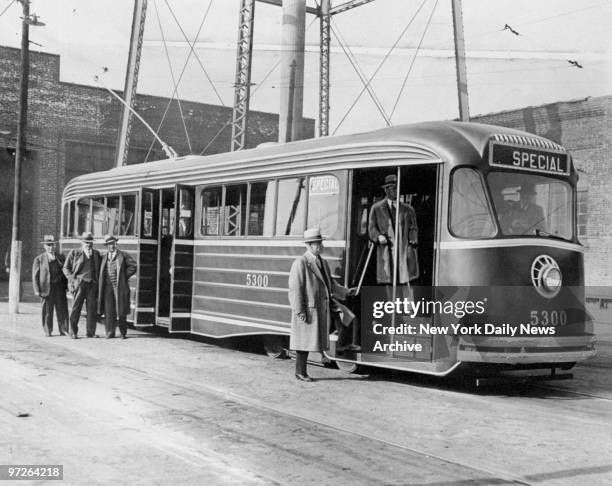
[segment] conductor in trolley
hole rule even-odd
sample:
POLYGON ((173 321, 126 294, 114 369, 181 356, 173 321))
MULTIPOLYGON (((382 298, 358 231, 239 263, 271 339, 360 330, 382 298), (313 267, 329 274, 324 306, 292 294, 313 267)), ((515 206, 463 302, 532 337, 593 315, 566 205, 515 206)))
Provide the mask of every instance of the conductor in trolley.
POLYGON ((314 380, 307 374, 307 359, 309 351, 322 352, 329 349, 329 333, 332 328, 332 318, 339 322, 343 316, 337 316, 342 312, 342 308, 335 299, 339 297, 342 301, 346 296, 354 295, 356 289, 349 289, 335 282, 331 275, 329 265, 321 256, 324 247, 320 229, 306 229, 304 233, 304 242, 307 247, 307 251, 293 262, 289 277, 289 299, 292 311, 290 345, 290 349, 296 350, 296 366, 295 375, 298 380, 310 382, 314 380))
POLYGON ((106 235, 104 243, 108 251, 102 258, 100 269, 98 292, 98 314, 105 316, 105 324, 106 338, 115 338, 117 323, 123 340, 127 338, 127 326, 126 317, 130 311, 130 289, 128 281, 130 277, 136 273, 137 267, 136 263, 132 257, 117 248, 117 238, 112 235, 106 235))
POLYGON ((416 251, 416 247, 418 243, 418 231, 416 213, 411 206, 397 200, 397 176, 392 174, 386 176, 382 187, 385 192, 385 198, 377 202, 372 206, 369 217, 368 229, 370 240, 377 245, 377 284, 392 284, 394 271, 393 266, 394 250, 393 245, 397 244, 397 284, 407 284, 412 280, 418 277, 418 261, 416 251), (399 223, 397 242, 395 238, 396 217, 399 223))

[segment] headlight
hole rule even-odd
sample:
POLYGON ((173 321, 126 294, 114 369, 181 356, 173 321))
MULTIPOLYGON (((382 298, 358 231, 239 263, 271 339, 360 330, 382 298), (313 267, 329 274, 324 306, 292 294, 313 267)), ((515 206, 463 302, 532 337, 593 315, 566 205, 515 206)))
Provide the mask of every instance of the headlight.
POLYGON ((539 293, 544 297, 551 298, 557 295, 561 289, 562 285, 562 275, 559 267, 556 261, 551 257, 547 255, 539 255, 533 262, 531 268, 531 279, 534 286, 539 293))

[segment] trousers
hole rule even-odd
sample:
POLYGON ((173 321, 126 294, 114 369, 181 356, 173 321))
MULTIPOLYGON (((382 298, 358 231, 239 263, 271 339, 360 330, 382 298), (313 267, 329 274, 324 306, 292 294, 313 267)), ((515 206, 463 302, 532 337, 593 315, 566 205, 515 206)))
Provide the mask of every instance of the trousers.
POLYGON ((125 336, 127 332, 127 323, 125 315, 117 315, 117 309, 115 292, 111 282, 107 279, 104 286, 104 303, 105 325, 106 336, 115 336, 116 326, 118 325, 121 335, 125 336))
POLYGON ((57 316, 58 328, 61 335, 63 335, 68 332, 68 310, 65 290, 63 285, 59 282, 52 282, 50 285, 50 293, 45 297, 41 297, 42 309, 42 323, 43 329, 46 335, 50 335, 53 331, 53 319, 54 309, 57 316))
POLYGON ((93 337, 96 331, 97 317, 97 297, 98 287, 97 282, 89 282, 81 281, 74 296, 74 300, 70 316, 70 321, 71 331, 75 336, 78 332, 78 323, 83 305, 85 302, 87 315, 86 334, 89 337, 93 337))

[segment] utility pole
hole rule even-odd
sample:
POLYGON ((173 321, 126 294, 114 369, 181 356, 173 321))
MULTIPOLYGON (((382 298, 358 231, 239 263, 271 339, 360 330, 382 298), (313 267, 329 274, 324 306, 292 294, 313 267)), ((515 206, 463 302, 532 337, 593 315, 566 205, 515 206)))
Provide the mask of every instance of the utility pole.
POLYGON ((462 12, 462 0, 452 0, 453 25, 454 35, 455 53, 457 80, 457 87, 459 107, 459 120, 468 122, 470 118, 467 80, 466 60, 465 55, 465 46, 463 25, 462 12))
POLYGON ((234 99, 231 142, 231 151, 240 150, 246 148, 250 91, 251 83, 251 72, 254 26, 255 4, 255 0, 241 0, 239 17, 238 40, 234 89, 234 99))
POLYGON ((305 25, 306 0, 282 0, 282 33, 280 94, 279 131, 279 142, 283 143, 303 139, 303 105, 304 71, 305 25))
POLYGON ((19 314, 22 244, 20 236, 20 223, 21 173, 22 162, 25 155, 26 141, 28 91, 29 69, 29 26, 32 21, 30 17, 30 7, 29 0, 19 0, 22 5, 23 11, 21 46, 20 89, 20 96, 14 170, 14 189, 13 204, 11 250, 9 289, 9 314, 19 314))
POLYGON ((122 115, 119 135, 116 153, 116 167, 120 167, 126 164, 128 155, 130 135, 132 123, 132 113, 130 109, 134 107, 134 101, 136 94, 145 23, 147 4, 147 0, 135 0, 132 26, 124 91, 124 99, 125 103, 122 115))
POLYGON ((329 115, 330 105, 329 101, 330 81, 330 31, 331 23, 330 6, 330 0, 321 0, 320 15, 320 68, 319 91, 319 117, 318 136, 320 137, 329 135, 329 115))

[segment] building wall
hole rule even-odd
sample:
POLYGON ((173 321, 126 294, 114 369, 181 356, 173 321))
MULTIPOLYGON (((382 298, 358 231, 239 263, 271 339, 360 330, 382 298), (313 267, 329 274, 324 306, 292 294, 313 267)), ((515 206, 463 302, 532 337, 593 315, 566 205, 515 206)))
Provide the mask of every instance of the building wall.
POLYGON ((520 129, 548 138, 563 145, 570 151, 579 174, 579 191, 586 191, 587 218, 586 225, 586 235, 580 238, 586 248, 585 263, 587 286, 610 286, 612 282, 612 159, 610 152, 612 141, 612 96, 582 99, 581 100, 562 102, 475 117, 472 121, 493 124, 520 129))
MULTIPOLYGON (((103 88, 61 82, 59 78, 60 70, 60 58, 56 55, 31 51, 30 56, 29 98, 27 139, 28 159, 24 162, 23 181, 23 202, 20 221, 24 264, 22 272, 29 271, 29 264, 40 249, 39 241, 44 234, 58 234, 60 222, 60 203, 62 191, 67 180, 83 173, 108 169, 114 165, 114 154, 123 106, 103 88)), ((176 100, 146 95, 136 95, 135 109, 179 155, 226 152, 230 149, 232 108, 185 101, 181 102, 184 124, 176 100), (186 133, 191 143, 190 149, 186 133)), ((0 183, 0 215, 7 231, 0 232, 0 251, 3 257, 10 245, 10 229, 12 222, 14 139, 17 129, 17 118, 19 102, 20 49, 0 46, 0 131, 10 130, 10 136, 0 135, 0 173, 7 176, 0 183)), ((133 117, 128 164, 165 158, 160 146, 140 122, 133 117)), ((278 115, 260 112, 250 112, 247 146, 252 147, 264 142, 278 141, 278 115)), ((306 120, 306 133, 314 134, 314 120, 306 120)))

